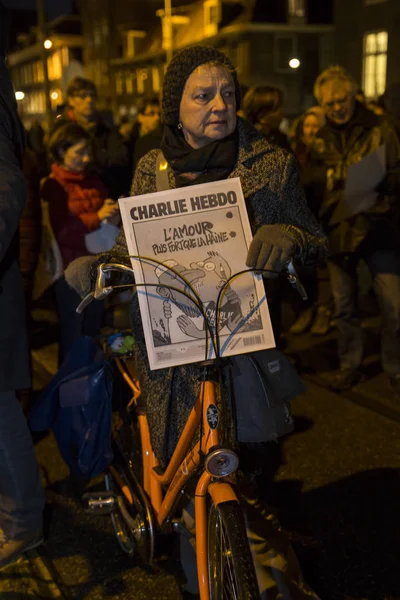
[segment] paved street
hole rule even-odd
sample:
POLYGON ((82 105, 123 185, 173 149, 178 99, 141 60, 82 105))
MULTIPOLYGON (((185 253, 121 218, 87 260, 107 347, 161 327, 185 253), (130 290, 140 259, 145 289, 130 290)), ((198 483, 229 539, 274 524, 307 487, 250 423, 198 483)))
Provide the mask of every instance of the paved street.
MULTIPOLYGON (((376 357, 366 362, 373 377, 353 391, 340 396, 327 390, 331 360, 334 355, 334 335, 321 342, 303 337, 289 342, 287 352, 295 357, 306 373, 307 391, 293 403, 297 431, 283 442, 285 460, 279 469, 269 500, 279 511, 281 522, 288 531, 307 578, 323 600, 400 600, 398 572, 400 529, 398 510, 400 502, 400 407, 388 393, 381 375, 376 374, 376 357)), ((44 553, 52 562, 68 598, 75 600, 179 600, 181 596, 179 584, 180 574, 173 543, 165 544, 155 571, 147 571, 121 552, 113 535, 109 518, 90 516, 83 512, 79 499, 68 484, 68 471, 60 458, 52 436, 48 435, 36 443, 37 455, 41 465, 49 502, 47 516, 49 526, 44 553)), ((5 588, 6 572, 0 586, 0 600, 22 600, 46 595, 10 595, 5 588)), ((36 353, 36 358, 54 356, 54 347, 50 345, 36 353)), ((42 377, 46 369, 36 366, 42 377)))

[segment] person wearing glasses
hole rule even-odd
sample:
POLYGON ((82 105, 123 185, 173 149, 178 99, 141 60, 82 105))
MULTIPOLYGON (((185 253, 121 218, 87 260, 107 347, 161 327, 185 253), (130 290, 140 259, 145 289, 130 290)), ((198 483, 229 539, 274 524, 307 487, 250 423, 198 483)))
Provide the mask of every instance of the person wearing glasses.
POLYGON ((55 126, 50 136, 54 133, 55 129, 68 122, 75 122, 86 130, 92 138, 93 156, 93 169, 108 190, 111 198, 116 200, 122 195, 128 195, 132 177, 129 165, 128 152, 121 135, 117 129, 105 122, 97 110, 97 90, 95 84, 91 81, 78 76, 70 81, 66 93, 68 105, 66 110, 56 119, 55 126))
POLYGON ((360 368, 363 356, 363 342, 360 321, 357 310, 357 268, 360 258, 365 261, 371 273, 375 292, 380 305, 382 317, 381 337, 381 361, 392 391, 400 398, 400 263, 399 206, 400 181, 396 174, 400 165, 400 144, 395 131, 388 121, 375 114, 356 99, 357 86, 350 74, 337 65, 327 69, 320 74, 314 86, 314 94, 326 116, 326 124, 316 135, 314 162, 324 165, 327 173, 325 195, 320 211, 320 216, 329 240, 330 255, 328 266, 334 301, 334 322, 338 331, 338 348, 340 368, 331 385, 332 389, 341 392, 354 386, 365 378, 360 368), (360 161, 385 144, 387 174, 376 189, 377 195, 374 205, 360 213, 357 208, 345 211, 344 191, 349 167, 360 161))

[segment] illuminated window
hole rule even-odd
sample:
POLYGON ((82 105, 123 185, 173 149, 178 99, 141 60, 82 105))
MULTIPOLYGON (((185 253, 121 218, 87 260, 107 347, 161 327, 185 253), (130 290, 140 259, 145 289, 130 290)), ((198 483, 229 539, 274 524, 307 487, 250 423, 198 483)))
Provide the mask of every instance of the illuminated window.
POLYGON ((387 31, 379 31, 377 32, 365 34, 364 39, 363 72, 363 88, 367 98, 376 98, 384 93, 386 86, 387 55, 388 35, 387 31))
POLYGON ((221 8, 219 0, 204 0, 204 36, 212 36, 218 34, 218 25, 221 19, 221 8))
POLYGON ((146 36, 146 32, 139 30, 128 30, 125 34, 125 51, 126 57, 130 58, 134 57, 137 52, 137 40, 142 39, 146 36))
POLYGON ((305 16, 305 0, 288 0, 288 11, 289 17, 304 18, 305 16))
POLYGON ((38 101, 39 105, 39 113, 44 113, 46 110, 46 106, 45 93, 43 92, 39 92, 39 97, 38 101))
POLYGON ((30 85, 33 81, 33 65, 31 64, 24 64, 22 68, 22 83, 26 85, 30 85))
POLYGON ((131 74, 129 72, 126 77, 126 93, 131 95, 132 93, 133 95, 133 78, 131 74))
POLYGON ((160 77, 159 70, 157 66, 153 66, 155 67, 152 67, 152 78, 153 92, 157 94, 160 90, 160 77))
POLYGON ((48 56, 47 61, 48 75, 50 82, 61 78, 62 74, 61 52, 56 50, 52 55, 48 56))
POLYGON ((44 72, 43 63, 40 61, 39 60, 38 67, 38 81, 40 82, 44 82, 44 72))
POLYGON ((52 78, 53 80, 60 79, 62 75, 62 66, 61 51, 57 50, 59 51, 54 52, 52 56, 52 78))
POLYGON ((66 68, 69 64, 69 48, 66 46, 64 46, 61 50, 62 61, 62 65, 66 68))
POLYGON ((123 87, 124 81, 123 74, 119 73, 117 73, 115 78, 116 94, 118 95, 122 95, 123 93, 123 87))
POLYGON ((145 81, 148 77, 146 69, 137 69, 137 93, 140 94, 144 94, 145 90, 145 81))

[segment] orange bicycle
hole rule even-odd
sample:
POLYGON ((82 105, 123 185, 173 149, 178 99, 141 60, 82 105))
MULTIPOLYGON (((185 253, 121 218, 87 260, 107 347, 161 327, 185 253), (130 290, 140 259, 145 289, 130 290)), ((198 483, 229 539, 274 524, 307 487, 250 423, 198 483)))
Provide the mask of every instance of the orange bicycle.
MULTIPOLYGON (((198 580, 201 600, 255 600, 260 598, 254 564, 247 536, 244 515, 234 483, 239 462, 236 453, 224 442, 224 404, 218 391, 218 371, 221 359, 206 360, 198 364, 200 384, 199 394, 172 456, 165 470, 161 467, 152 449, 145 404, 142 400, 140 386, 135 370, 134 356, 115 359, 118 369, 131 391, 132 397, 121 411, 119 422, 114 432, 114 460, 108 467, 105 477, 107 492, 85 495, 88 511, 110 513, 120 547, 129 554, 138 553, 144 563, 152 565, 156 537, 188 525, 182 517, 182 505, 194 498, 195 521, 194 528, 198 580), (189 490, 189 483, 197 479, 194 491, 189 490)), ((103 298, 119 286, 105 286, 106 274, 111 271, 134 273, 128 266, 112 264, 103 264, 98 267, 96 289, 81 302, 80 311, 94 298, 103 298)), ((288 275, 292 284, 296 284, 294 272, 288 275)))

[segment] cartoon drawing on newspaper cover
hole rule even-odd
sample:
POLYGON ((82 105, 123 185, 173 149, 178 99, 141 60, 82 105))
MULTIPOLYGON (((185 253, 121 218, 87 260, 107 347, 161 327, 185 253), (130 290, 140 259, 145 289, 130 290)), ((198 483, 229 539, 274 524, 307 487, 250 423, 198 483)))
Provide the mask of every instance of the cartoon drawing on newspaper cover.
POLYGON ((262 277, 251 273, 246 273, 230 280, 232 276, 247 269, 245 262, 252 236, 240 182, 237 178, 163 191, 119 200, 124 230, 137 284, 152 284, 137 288, 148 356, 151 369, 156 369, 201 361, 216 355, 209 333, 206 337, 205 313, 212 332, 219 331, 219 354, 225 356, 269 348, 275 346, 262 277), (194 289, 202 303, 203 311, 199 307, 196 298, 188 284, 194 289), (219 313, 217 317, 218 296, 222 288, 219 313))

